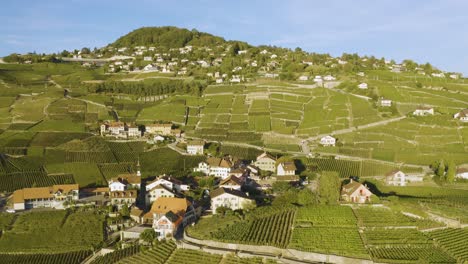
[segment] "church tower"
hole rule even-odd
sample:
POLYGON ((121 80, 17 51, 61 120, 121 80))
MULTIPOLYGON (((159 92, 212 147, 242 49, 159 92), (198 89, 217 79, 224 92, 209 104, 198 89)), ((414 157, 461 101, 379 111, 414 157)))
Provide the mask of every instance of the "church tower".
POLYGON ((137 171, 136 175, 140 177, 141 177, 140 162, 138 157, 138 159, 136 167, 137 171))

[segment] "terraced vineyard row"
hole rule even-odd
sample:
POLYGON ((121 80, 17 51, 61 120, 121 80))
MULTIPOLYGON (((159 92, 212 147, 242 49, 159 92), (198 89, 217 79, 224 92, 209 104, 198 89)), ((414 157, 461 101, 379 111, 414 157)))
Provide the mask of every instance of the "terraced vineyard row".
POLYGON ((443 248, 452 255, 457 258, 460 262, 464 263, 464 262, 468 261, 468 228, 462 229, 446 229, 429 232, 428 234, 431 238, 435 240, 437 244, 443 248))
POLYGON ((411 247, 405 246, 392 247, 372 248, 370 250, 371 255, 375 261, 390 263, 434 263, 443 264, 456 263, 455 259, 443 251, 432 246, 428 245, 429 246, 422 246, 418 247, 412 246, 411 247))
POLYGON ((139 253, 140 249, 138 245, 133 246, 129 247, 123 249, 114 251, 103 256, 99 256, 94 259, 91 263, 92 264, 112 264, 117 262, 122 259, 127 258, 131 256, 139 253))
POLYGON ((0 264, 9 264, 13 263, 18 264, 61 264, 65 263, 70 264, 77 264, 81 263, 84 259, 92 253, 91 251, 78 251, 74 252, 63 253, 53 254, 0 254, 0 264))
POLYGON ((149 250, 141 252, 130 257, 122 259, 117 263, 134 264, 161 264, 166 263, 168 259, 176 248, 175 242, 169 241, 171 242, 164 242, 149 250))
POLYGON ((214 233, 213 236, 218 240, 229 242, 236 242, 250 244, 254 244, 269 245, 281 247, 286 247, 289 242, 291 234, 291 229, 294 219, 295 210, 287 210, 278 213, 256 218, 246 223, 240 224, 235 224, 214 233))

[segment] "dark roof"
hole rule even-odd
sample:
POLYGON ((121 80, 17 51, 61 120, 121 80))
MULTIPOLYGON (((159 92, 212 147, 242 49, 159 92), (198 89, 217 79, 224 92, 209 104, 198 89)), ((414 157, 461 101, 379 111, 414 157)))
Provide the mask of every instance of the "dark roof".
POLYGON ((229 183, 232 185, 234 184, 238 185, 242 185, 241 180, 237 177, 233 175, 230 176, 225 179, 221 181, 219 185, 222 186, 220 185, 225 185, 229 183))
POLYGON ((176 222, 180 217, 181 216, 176 215, 174 212, 170 211, 168 211, 165 215, 172 223, 176 222))
POLYGON ((232 189, 221 187, 212 191, 210 195, 212 199, 213 198, 216 197, 225 193, 227 193, 236 196, 248 199, 252 199, 243 192, 235 189, 232 189))

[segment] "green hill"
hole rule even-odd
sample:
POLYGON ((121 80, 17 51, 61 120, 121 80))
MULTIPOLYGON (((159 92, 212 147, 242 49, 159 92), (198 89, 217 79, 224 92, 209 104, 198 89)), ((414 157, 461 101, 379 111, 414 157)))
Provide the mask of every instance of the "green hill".
POLYGON ((169 26, 163 27, 143 27, 135 30, 121 37, 111 44, 112 46, 119 47, 124 47, 144 45, 152 45, 176 48, 182 47, 186 45, 203 46, 212 46, 222 44, 226 42, 223 38, 195 30, 182 29, 180 28, 169 26))

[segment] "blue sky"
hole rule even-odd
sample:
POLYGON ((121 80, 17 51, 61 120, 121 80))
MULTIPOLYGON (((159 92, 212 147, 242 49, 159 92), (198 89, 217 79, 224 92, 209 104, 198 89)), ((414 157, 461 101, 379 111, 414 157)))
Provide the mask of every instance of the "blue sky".
POLYGON ((246 41, 254 45, 265 44, 294 48, 300 46, 303 50, 340 55, 344 52, 390 58, 398 60, 409 58, 421 63, 430 62, 443 70, 461 72, 468 76, 468 34, 466 28, 468 24, 468 1, 462 0, 379 0, 273 1, 226 1, 217 0, 185 1, 134 0, 130 1, 108 0, 45 0, 41 1, 29 0, 8 0, 1 3, 0 22, 0 57, 15 52, 22 53, 32 51, 48 53, 84 47, 101 47, 134 29, 144 26, 161 26, 170 25, 203 31, 224 37, 225 39, 246 41))

